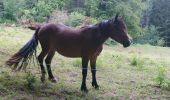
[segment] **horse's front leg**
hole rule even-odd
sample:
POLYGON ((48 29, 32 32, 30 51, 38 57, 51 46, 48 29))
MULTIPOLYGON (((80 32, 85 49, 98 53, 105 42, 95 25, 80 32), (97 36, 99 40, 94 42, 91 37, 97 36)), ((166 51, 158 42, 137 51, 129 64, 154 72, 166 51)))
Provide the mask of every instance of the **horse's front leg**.
POLYGON ((87 73, 87 68, 89 60, 89 59, 85 57, 83 58, 82 59, 82 79, 81 90, 87 92, 88 92, 86 85, 86 81, 87 73))
POLYGON ((99 87, 96 80, 96 61, 97 57, 94 57, 90 58, 91 71, 92 75, 92 86, 96 88, 94 89, 98 89, 99 87))

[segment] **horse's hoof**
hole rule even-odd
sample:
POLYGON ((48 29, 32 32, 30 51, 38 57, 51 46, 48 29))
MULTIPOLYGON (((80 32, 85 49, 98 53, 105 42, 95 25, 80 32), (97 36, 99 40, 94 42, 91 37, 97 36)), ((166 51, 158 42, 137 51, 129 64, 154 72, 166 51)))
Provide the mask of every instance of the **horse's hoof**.
POLYGON ((82 86, 81 89, 82 92, 88 93, 88 89, 86 87, 82 86))
POLYGON ((81 89, 82 92, 88 93, 88 89, 81 89))
POLYGON ((41 82, 44 83, 45 81, 45 77, 41 77, 41 82))
POLYGON ((99 90, 99 86, 97 84, 94 88, 97 90, 99 90))
POLYGON ((97 91, 99 89, 99 85, 97 84, 92 83, 92 85, 97 91))
POLYGON ((55 78, 49 78, 49 80, 53 83, 57 83, 57 79, 55 78))

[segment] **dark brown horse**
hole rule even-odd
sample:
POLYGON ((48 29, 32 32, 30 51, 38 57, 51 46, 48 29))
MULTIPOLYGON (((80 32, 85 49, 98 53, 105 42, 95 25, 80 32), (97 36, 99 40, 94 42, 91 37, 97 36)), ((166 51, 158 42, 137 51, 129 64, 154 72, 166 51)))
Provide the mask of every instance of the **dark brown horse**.
POLYGON ((92 76, 92 86, 96 88, 96 89, 99 87, 96 80, 96 61, 99 54, 101 53, 103 44, 109 37, 120 43, 125 47, 126 47, 130 46, 131 42, 128 36, 127 26, 126 25, 122 18, 117 15, 116 16, 116 17, 112 19, 104 21, 99 22, 99 23, 92 26, 86 26, 79 29, 76 29, 68 27, 62 24, 47 24, 37 28, 35 33, 30 41, 6 62, 10 66, 14 65, 16 69, 20 62, 22 63, 20 67, 21 68, 22 67, 24 62, 26 62, 30 56, 32 56, 35 51, 39 41, 41 45, 42 49, 41 53, 38 57, 39 64, 40 64, 42 76, 41 77, 41 81, 45 81, 45 75, 46 71, 45 71, 43 63, 44 57, 46 57, 45 62, 47 67, 49 78, 52 82, 56 82, 51 70, 51 62, 56 50, 59 54, 60 54, 66 57, 70 57, 72 58, 77 57, 81 57, 82 59, 82 79, 81 90, 83 91, 87 91, 86 84, 87 68, 89 60, 90 61, 92 76))

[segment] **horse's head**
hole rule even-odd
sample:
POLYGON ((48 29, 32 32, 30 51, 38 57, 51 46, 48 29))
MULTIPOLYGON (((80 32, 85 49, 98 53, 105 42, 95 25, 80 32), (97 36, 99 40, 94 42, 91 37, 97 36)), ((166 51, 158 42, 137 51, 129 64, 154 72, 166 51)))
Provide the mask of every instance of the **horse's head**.
POLYGON ((111 30, 110 33, 110 37, 116 41, 120 43, 125 47, 126 47, 130 46, 131 42, 131 40, 128 34, 128 30, 126 25, 122 17, 119 17, 118 13, 115 17, 115 18, 112 19, 110 25, 111 30))

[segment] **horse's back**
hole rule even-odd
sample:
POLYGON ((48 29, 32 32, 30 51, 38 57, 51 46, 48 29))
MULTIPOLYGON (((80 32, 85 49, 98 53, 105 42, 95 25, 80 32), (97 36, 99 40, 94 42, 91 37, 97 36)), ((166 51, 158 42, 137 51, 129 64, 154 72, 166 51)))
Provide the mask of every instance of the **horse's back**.
POLYGON ((67 26, 61 23, 56 23, 58 24, 49 23, 51 24, 47 24, 41 27, 39 33, 39 35, 44 34, 42 35, 51 33, 52 35, 52 33, 56 35, 59 34, 57 35, 61 35, 64 34, 62 35, 67 34, 69 35, 67 36, 71 35, 75 35, 81 33, 81 29, 79 29, 67 26))
POLYGON ((64 24, 59 23, 57 24, 48 24, 42 27, 41 28, 38 34, 38 37, 42 47, 45 47, 47 44, 49 48, 53 47, 59 53, 65 56, 70 57, 76 57, 81 56, 82 42, 83 39, 82 38, 81 32, 77 29, 72 28, 64 25, 64 24), (70 52, 71 51, 73 52, 70 52))

